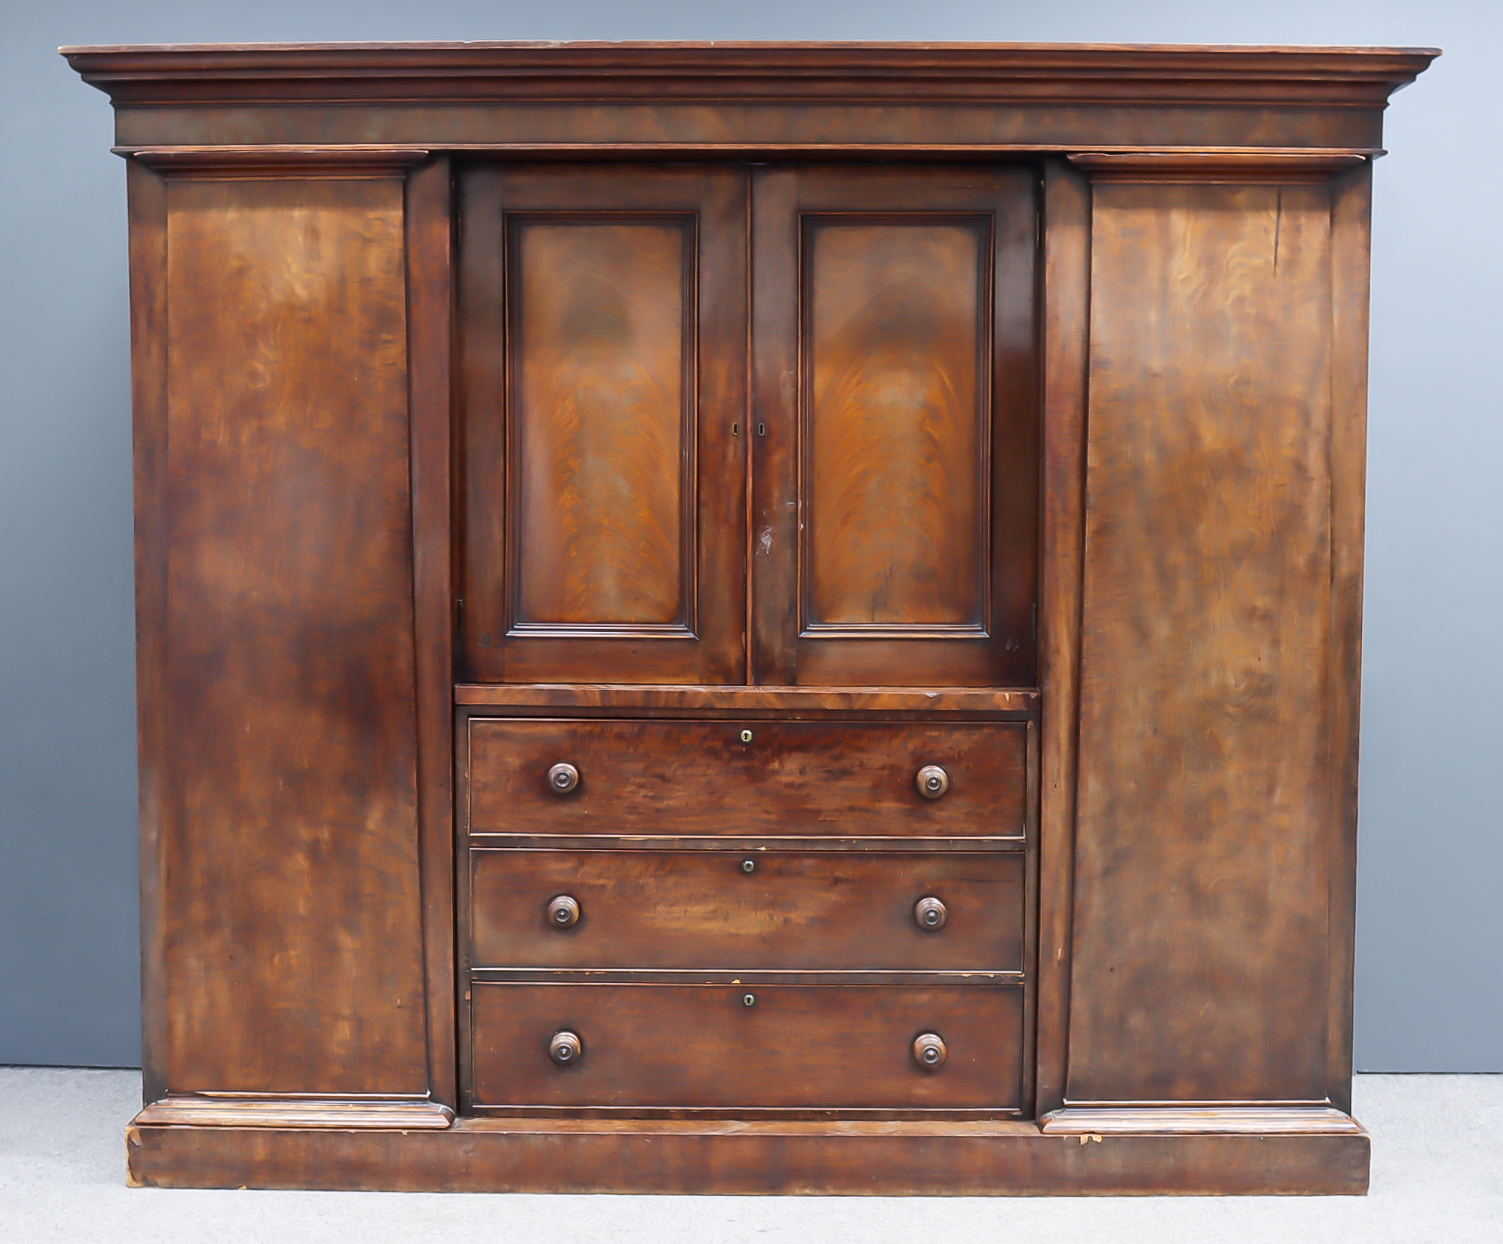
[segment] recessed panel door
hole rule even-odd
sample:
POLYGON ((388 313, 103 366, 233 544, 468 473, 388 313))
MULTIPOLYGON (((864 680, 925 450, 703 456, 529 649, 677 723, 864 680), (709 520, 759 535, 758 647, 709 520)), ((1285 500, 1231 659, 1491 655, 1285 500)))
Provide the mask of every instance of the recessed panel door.
POLYGON ((1035 176, 1024 169, 926 167, 871 169, 792 168, 760 170, 754 181, 754 488, 752 542, 755 682, 776 684, 1027 685, 1034 681, 1037 480, 1034 334, 1035 176))
POLYGON ((559 167, 477 168, 463 182, 461 246, 466 469, 465 578, 461 624, 468 677, 490 682, 744 682, 746 240, 745 175, 736 168, 621 169, 559 167))

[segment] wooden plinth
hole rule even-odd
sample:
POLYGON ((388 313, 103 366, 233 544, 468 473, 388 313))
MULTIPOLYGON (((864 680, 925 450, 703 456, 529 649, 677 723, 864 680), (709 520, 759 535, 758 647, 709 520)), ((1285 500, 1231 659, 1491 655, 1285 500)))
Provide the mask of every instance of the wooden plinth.
POLYGON ((135 1125, 128 1130, 129 1182, 134 1186, 488 1192, 858 1195, 1050 1195, 1363 1194, 1368 1184, 1370 1145, 1367 1133, 1299 1135, 1155 1134, 1045 1134, 1033 1123, 618 1121, 517 1118, 458 1121, 446 1130, 415 1131, 135 1125))

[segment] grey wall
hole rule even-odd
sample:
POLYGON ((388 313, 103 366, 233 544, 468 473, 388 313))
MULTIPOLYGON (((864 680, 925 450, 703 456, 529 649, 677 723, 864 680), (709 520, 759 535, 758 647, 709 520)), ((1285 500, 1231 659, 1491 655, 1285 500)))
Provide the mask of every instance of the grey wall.
POLYGON ((1389 110, 1386 157, 1377 167, 1357 1011, 1357 1064, 1364 1070, 1503 1070, 1503 786, 1495 757, 1503 723, 1503 493, 1495 359, 1502 328, 1498 67, 1503 5, 1438 1, 1264 0, 1256 5, 1209 5, 1189 0, 926 0, 692 0, 509 3, 462 0, 247 0, 234 5, 177 0, 10 0, 0 8, 0 790, 0 1062, 133 1066, 138 1058, 129 408, 123 164, 112 156, 108 101, 76 79, 53 50, 61 43, 530 38, 1044 40, 1442 45, 1447 55, 1389 110))

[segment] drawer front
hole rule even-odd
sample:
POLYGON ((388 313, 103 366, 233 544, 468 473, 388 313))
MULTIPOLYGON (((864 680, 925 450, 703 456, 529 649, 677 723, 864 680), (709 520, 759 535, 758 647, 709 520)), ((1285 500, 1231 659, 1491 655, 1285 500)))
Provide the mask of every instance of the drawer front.
POLYGON ((964 985, 938 987, 502 984, 475 984, 473 994, 475 1106, 877 1109, 1018 1109, 1021 1089, 1023 992, 1017 987, 964 985), (914 1057, 915 1039, 932 1032, 944 1041, 947 1056, 940 1068, 924 1069, 914 1057), (583 1050, 574 1062, 560 1067, 549 1055, 550 1042, 560 1033, 575 1033, 583 1050))
POLYGON ((506 848, 472 851, 472 967, 775 970, 1023 970, 1024 857, 1016 852, 909 854, 826 851, 565 851, 506 848), (574 907, 561 903, 550 913, 551 901, 572 898, 574 907), (940 924, 938 928, 920 925, 920 916, 940 924))
POLYGON ((728 836, 1022 836, 1026 799, 1026 722, 968 724, 729 721, 582 721, 475 718, 469 721, 469 816, 473 833, 728 836), (942 768, 945 790, 934 799, 920 794, 916 779, 925 766, 942 768), (564 792, 549 786, 553 766, 571 766, 578 779, 564 792))

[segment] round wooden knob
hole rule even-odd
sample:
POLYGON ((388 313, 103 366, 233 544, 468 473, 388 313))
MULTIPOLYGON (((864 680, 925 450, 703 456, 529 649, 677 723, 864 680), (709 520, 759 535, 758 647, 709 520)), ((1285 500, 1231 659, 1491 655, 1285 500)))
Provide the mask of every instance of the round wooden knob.
POLYGON ((551 899, 547 907, 547 918, 550 925, 557 928, 567 928, 577 924, 581 914, 580 903, 570 895, 560 895, 551 899))
POLYGON ((915 781, 918 792, 927 799, 939 799, 949 790, 950 778, 946 771, 938 765, 926 765, 918 771, 915 781))
POLYGON ((914 918, 919 927, 927 931, 935 931, 943 927, 947 921, 947 907, 938 897, 927 896, 920 899, 914 906, 914 918))
POLYGON ((580 778, 579 772, 576 767, 571 764, 561 762, 553 765, 548 771, 547 780, 550 789, 559 794, 566 794, 574 790, 578 785, 580 778))
POLYGON ((945 1042, 937 1033, 923 1033, 915 1039, 912 1047, 914 1060, 922 1068, 929 1071, 937 1070, 946 1062, 948 1052, 945 1042))
POLYGON ((579 1061, 582 1056, 582 1044, 579 1037, 573 1032, 565 1030, 554 1034, 549 1043, 548 1051, 551 1059, 558 1066, 569 1066, 579 1061))

